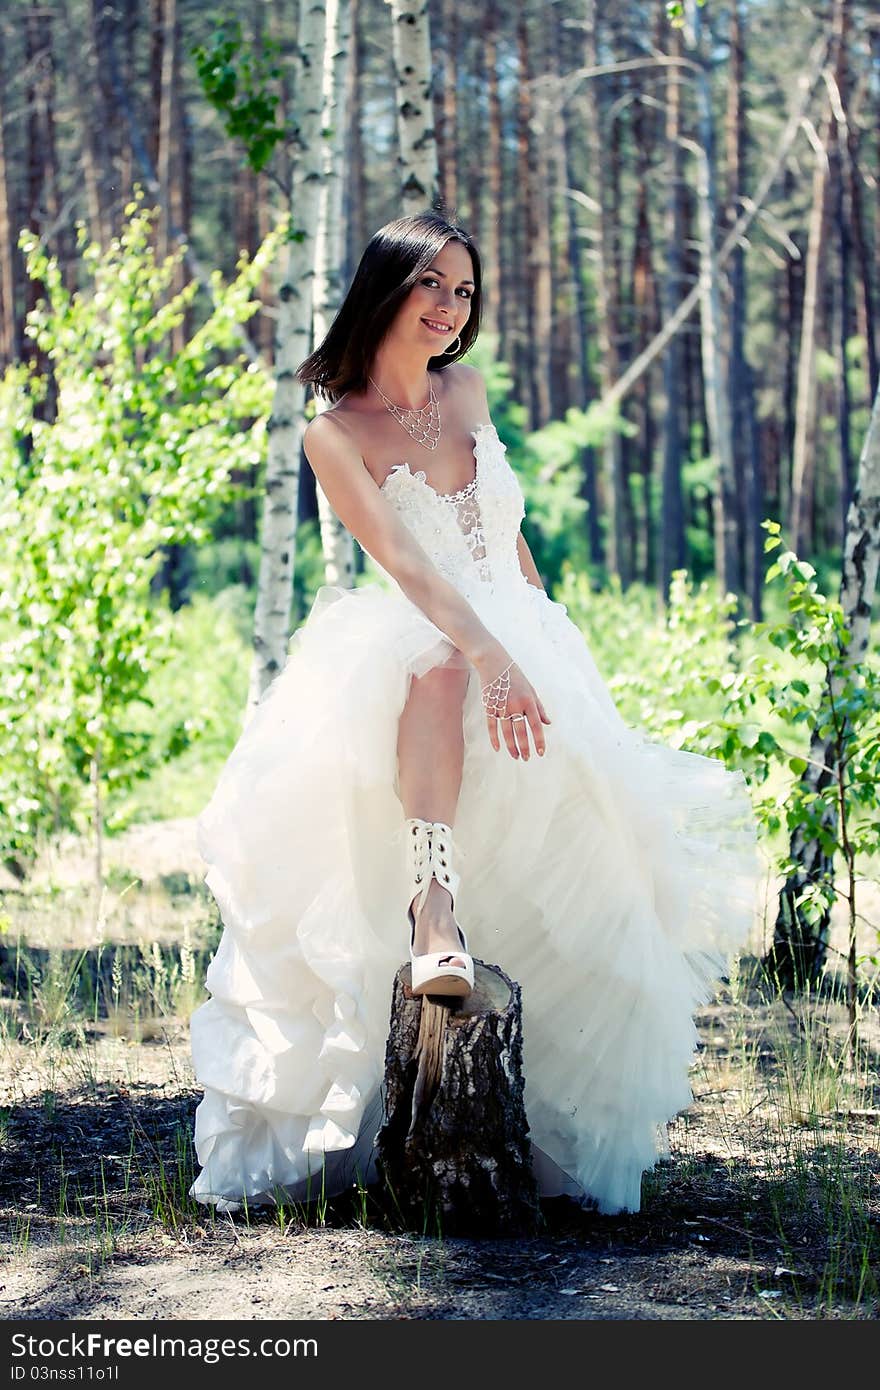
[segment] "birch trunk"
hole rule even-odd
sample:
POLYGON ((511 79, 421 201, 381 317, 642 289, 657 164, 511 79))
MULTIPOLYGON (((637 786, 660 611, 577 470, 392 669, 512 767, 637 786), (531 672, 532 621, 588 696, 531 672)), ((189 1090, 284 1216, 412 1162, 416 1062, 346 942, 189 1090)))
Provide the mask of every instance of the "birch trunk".
POLYGON ((391 9, 393 54, 397 100, 397 122, 399 149, 399 203, 402 215, 413 215, 438 206, 440 202, 439 177, 436 142, 434 135, 432 96, 432 65, 428 0, 385 0, 391 9))
POLYGON ((719 267, 714 238, 717 218, 713 120, 709 68, 703 53, 700 11, 695 0, 685 0, 685 39, 696 67, 694 83, 697 109, 696 178, 700 253, 701 348, 710 450, 717 473, 715 508, 715 562, 716 574, 722 593, 739 591, 740 586, 736 521, 737 499, 730 413, 723 358, 721 302, 719 286, 719 267))
POLYGON ((268 451, 260 546, 260 560, 254 634, 254 648, 247 713, 251 714, 263 692, 283 667, 289 638, 296 536, 297 508, 305 387, 295 379, 296 367, 310 352, 315 265, 315 236, 324 171, 324 151, 321 137, 322 81, 327 10, 321 0, 301 0, 291 114, 295 146, 290 202, 291 234, 278 304, 275 353, 276 386, 268 429, 268 451))
MULTIPOLYGON (((872 611, 880 559, 880 391, 877 392, 860 459, 856 485, 848 512, 844 541, 840 600, 852 638, 846 649, 846 666, 852 670, 862 662, 868 649, 872 611)), ((781 891, 773 945, 766 962, 785 988, 797 988, 820 979, 827 954, 830 921, 828 913, 813 924, 801 919, 795 901, 806 884, 833 879, 834 860, 827 855, 816 837, 809 838, 800 825, 791 838, 789 853, 798 866, 781 891)), ((808 767, 802 781, 810 791, 821 791, 838 778, 838 768, 833 738, 815 734, 811 742, 808 767)), ((830 699, 836 703, 842 690, 840 677, 831 683, 830 699)), ((827 817, 826 828, 835 830, 837 814, 827 817)))
MULTIPOLYGON (((326 0, 327 21, 322 84, 323 105, 322 126, 333 134, 324 141, 324 167, 320 193, 316 240, 313 325, 313 343, 322 341, 340 305, 343 291, 344 229, 342 210, 346 79, 351 47, 351 17, 349 0, 326 0)), ((354 544, 352 536, 332 510, 317 479, 316 491, 326 584, 351 588, 354 582, 354 544)), ((316 396, 316 412, 326 409, 330 402, 316 396)))

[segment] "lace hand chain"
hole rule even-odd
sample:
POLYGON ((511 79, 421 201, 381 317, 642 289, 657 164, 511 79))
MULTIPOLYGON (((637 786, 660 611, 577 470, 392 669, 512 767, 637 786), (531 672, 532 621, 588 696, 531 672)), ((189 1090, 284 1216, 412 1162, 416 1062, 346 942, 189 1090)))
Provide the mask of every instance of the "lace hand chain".
POLYGON ((481 696, 483 707, 487 715, 499 718, 504 718, 507 704, 507 698, 510 687, 510 678, 509 673, 515 662, 511 661, 505 669, 491 682, 482 687, 481 696))

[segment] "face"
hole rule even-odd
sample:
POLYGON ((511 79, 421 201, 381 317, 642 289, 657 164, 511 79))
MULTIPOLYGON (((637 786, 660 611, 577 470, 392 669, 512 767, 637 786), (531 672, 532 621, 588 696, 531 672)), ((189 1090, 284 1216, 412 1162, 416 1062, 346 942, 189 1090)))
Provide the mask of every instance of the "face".
POLYGON ((445 344, 454 341, 467 322, 471 311, 471 300, 474 290, 474 271, 469 251, 460 241, 447 242, 421 274, 402 305, 397 325, 409 339, 425 345, 431 354, 443 352, 445 344), (437 328, 431 324, 449 326, 437 328))

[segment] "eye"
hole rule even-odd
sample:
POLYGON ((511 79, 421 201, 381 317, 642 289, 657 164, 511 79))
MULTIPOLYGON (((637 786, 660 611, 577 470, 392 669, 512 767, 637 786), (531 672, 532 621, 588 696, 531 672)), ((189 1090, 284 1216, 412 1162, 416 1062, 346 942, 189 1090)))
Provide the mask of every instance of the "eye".
MULTIPOLYGON (((438 283, 437 279, 432 276, 426 276, 421 282, 422 285, 428 286, 437 285, 438 283)), ((471 299, 472 293, 464 287, 459 287, 463 292, 466 299, 471 299)))

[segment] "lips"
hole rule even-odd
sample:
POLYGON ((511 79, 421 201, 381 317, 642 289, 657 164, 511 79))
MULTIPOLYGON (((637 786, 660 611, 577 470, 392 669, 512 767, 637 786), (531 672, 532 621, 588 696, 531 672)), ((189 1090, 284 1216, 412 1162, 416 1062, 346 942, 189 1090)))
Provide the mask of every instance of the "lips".
POLYGON ((434 321, 434 323, 428 319, 422 318, 421 321, 428 326, 430 330, 443 336, 448 336, 452 329, 452 325, 446 325, 442 327, 436 327, 434 324, 441 321, 434 321))

